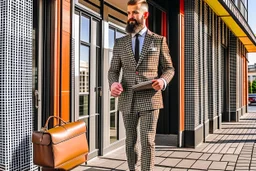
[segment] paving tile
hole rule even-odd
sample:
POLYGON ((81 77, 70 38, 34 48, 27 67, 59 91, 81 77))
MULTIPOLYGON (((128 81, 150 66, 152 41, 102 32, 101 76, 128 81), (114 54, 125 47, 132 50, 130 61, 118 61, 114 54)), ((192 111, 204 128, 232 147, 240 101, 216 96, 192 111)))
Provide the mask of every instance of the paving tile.
POLYGON ((157 151, 155 152, 155 156, 160 156, 166 152, 167 151, 162 150, 161 151, 157 151))
POLYGON ((189 168, 197 161, 195 160, 190 160, 184 159, 175 167, 184 168, 189 168))
POLYGON ((232 170, 233 171, 235 167, 233 166, 227 166, 225 170, 230 171, 232 170))
POLYGON ((187 171, 187 169, 184 169, 175 168, 171 169, 171 171, 187 171))
POLYGON ((237 164, 234 162, 229 162, 228 165, 231 166, 235 166, 237 164))
POLYGON ((237 163, 250 163, 250 160, 249 159, 245 160, 239 160, 238 158, 237 163))
POLYGON ((88 165, 92 167, 92 166, 96 167, 109 168, 115 168, 122 164, 124 161, 116 160, 112 160, 99 158, 98 161, 95 160, 91 162, 88 162, 88 165))
POLYGON ((220 144, 218 148, 213 152, 217 153, 220 153, 223 148, 224 148, 225 144, 223 143, 224 144, 220 144))
POLYGON ((232 162, 236 162, 238 157, 238 155, 224 155, 221 160, 222 161, 232 162))
POLYGON ((240 170, 249 171, 249 167, 236 167, 235 170, 240 170))
POLYGON ((189 159, 198 159, 204 154, 202 153, 195 153, 193 152, 186 157, 189 159))
POLYGON ((250 163, 250 166, 255 167, 256 167, 256 163, 250 163))
POLYGON ((226 144, 226 146, 222 149, 220 153, 223 154, 225 154, 231 145, 232 144, 226 144))
POLYGON ((241 151, 244 145, 244 143, 240 143, 236 149, 234 153, 235 154, 239 154, 241 151))
POLYGON ((233 154, 235 152, 236 148, 229 148, 227 152, 229 154, 233 154))
POLYGON ((214 162, 216 161, 212 162, 212 163, 209 168, 210 169, 216 169, 225 170, 226 166, 227 166, 227 162, 214 162))
POLYGON ((116 169, 119 170, 128 170, 128 166, 127 162, 124 162, 124 163, 117 167, 116 169))
POLYGON ((157 166, 155 166, 154 169, 154 171, 164 171, 165 169, 165 167, 157 166))
POLYGON ((198 159, 203 160, 207 160, 211 154, 204 154, 198 159))
POLYGON ((180 158, 186 158, 190 153, 191 152, 186 152, 176 151, 172 153, 169 157, 180 158))
POLYGON ((172 151, 167 151, 160 156, 162 157, 167 157, 174 152, 172 151))
POLYGON ((250 163, 238 163, 237 162, 236 167, 249 167, 250 165, 250 163))
POLYGON ((162 163, 161 161, 160 165, 165 166, 171 167, 175 167, 182 159, 168 158, 166 158, 162 163))
POLYGON ((215 161, 220 161, 220 159, 221 159, 223 155, 221 154, 213 154, 206 160, 215 161))
POLYGON ((166 159, 163 157, 155 157, 155 164, 159 164, 166 159))
POLYGON ((211 161, 197 160, 192 166, 191 168, 194 169, 201 169, 205 170, 208 169, 208 168, 212 162, 211 161))

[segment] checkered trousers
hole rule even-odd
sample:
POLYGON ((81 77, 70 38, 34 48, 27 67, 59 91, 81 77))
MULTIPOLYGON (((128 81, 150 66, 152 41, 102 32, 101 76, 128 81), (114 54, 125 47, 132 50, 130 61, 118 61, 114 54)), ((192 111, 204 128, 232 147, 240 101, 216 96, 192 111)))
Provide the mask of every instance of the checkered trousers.
POLYGON ((123 70, 122 75, 122 79, 121 83, 124 90, 121 94, 119 98, 118 103, 119 110, 125 113, 130 113, 132 102, 134 102, 134 111, 146 111, 150 110, 163 108, 162 94, 161 91, 150 90, 140 91, 134 93, 131 88, 132 86, 141 82, 157 78, 161 78, 165 79, 168 84, 173 77, 174 73, 174 69, 168 47, 166 41, 164 37, 153 33, 148 30, 144 40, 144 44, 141 51, 140 56, 138 63, 136 61, 132 49, 132 39, 131 35, 125 36, 116 40, 113 51, 113 56, 108 74, 109 84, 110 88, 114 82, 119 82, 120 71, 122 67, 123 70), (161 69, 162 73, 159 77, 158 75, 158 69, 161 69))
POLYGON ((139 132, 140 130, 141 152, 141 171, 153 171, 154 169, 155 147, 155 137, 158 117, 159 115, 159 110, 147 111, 139 112, 134 112, 131 109, 131 113, 123 113, 123 118, 126 131, 126 150, 127 160, 129 168, 129 170, 137 170, 138 168, 138 160, 139 152, 137 140, 137 128, 139 120, 140 120, 140 127, 139 132))

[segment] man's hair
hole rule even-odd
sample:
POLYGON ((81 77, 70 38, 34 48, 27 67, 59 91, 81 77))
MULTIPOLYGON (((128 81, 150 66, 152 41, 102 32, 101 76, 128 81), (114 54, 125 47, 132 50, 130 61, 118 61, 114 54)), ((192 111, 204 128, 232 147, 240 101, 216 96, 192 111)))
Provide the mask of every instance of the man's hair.
POLYGON ((129 0, 127 4, 128 5, 132 5, 141 4, 141 7, 147 10, 145 11, 148 11, 148 4, 146 0, 129 0))

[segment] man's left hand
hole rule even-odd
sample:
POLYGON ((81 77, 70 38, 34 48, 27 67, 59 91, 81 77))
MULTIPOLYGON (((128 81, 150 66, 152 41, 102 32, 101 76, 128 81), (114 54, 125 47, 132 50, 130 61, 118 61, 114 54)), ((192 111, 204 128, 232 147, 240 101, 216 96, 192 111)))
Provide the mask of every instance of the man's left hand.
POLYGON ((153 82, 152 87, 157 91, 162 90, 164 86, 164 81, 161 79, 154 79, 156 80, 152 80, 152 84, 153 82))

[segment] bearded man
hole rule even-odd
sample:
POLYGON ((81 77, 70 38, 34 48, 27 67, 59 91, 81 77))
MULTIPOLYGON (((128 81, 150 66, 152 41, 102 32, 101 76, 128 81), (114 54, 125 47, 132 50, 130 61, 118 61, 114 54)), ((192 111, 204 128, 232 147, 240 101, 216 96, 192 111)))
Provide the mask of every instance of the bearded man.
POLYGON ((141 144, 141 171, 152 171, 154 167, 155 147, 155 137, 157 124, 159 113, 159 109, 163 108, 162 91, 166 89, 167 84, 171 81, 174 75, 174 69, 165 37, 156 34, 150 31, 146 26, 146 20, 149 15, 147 2, 144 0, 129 0, 127 7, 128 20, 126 30, 128 34, 125 36, 116 40, 113 51, 113 56, 108 74, 109 84, 112 96, 119 97, 118 105, 119 109, 123 116, 123 119, 126 132, 126 152, 128 165, 130 170, 136 170, 138 169, 137 165, 139 152, 137 146, 137 129, 138 123, 140 120, 140 129, 139 127, 141 144), (132 86, 148 80, 152 80, 152 88, 138 91, 134 91, 132 86), (123 69, 122 76, 122 81, 118 83, 121 68, 123 69), (158 75, 158 70, 161 69, 161 75, 158 75))

